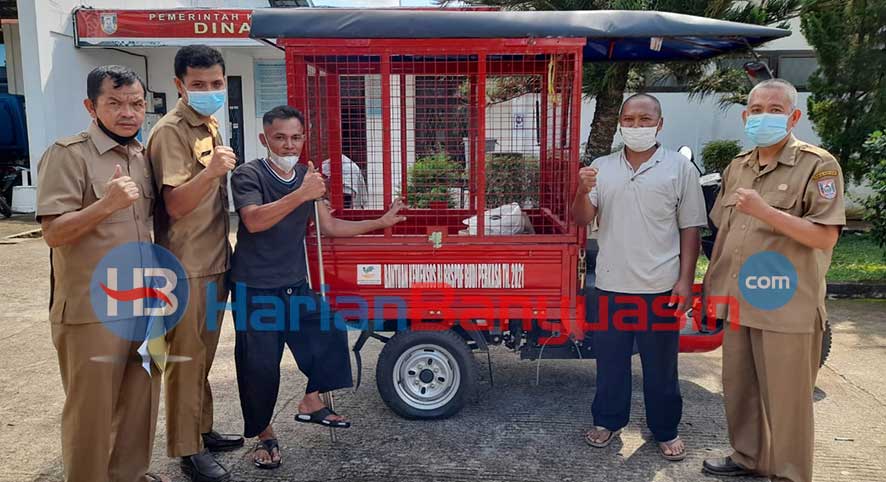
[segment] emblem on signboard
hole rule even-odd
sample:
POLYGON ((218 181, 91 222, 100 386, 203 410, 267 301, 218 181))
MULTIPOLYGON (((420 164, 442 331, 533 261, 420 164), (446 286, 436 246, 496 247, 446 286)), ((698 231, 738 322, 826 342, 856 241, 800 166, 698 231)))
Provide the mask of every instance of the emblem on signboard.
POLYGON ((111 35, 116 32, 118 27, 117 15, 116 11, 112 13, 105 13, 101 14, 101 25, 102 31, 106 34, 111 35))

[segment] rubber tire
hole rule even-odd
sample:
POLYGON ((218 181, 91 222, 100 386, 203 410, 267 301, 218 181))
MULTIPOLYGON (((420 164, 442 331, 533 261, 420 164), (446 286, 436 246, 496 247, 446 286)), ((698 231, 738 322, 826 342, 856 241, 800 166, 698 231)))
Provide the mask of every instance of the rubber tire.
POLYGON ((468 401, 474 399, 478 385, 479 365, 463 338, 451 330, 443 331, 409 331, 399 332, 386 343, 380 353, 376 367, 376 383, 381 398, 394 413, 406 419, 418 420, 445 419, 458 413, 468 401), (433 344, 445 349, 453 356, 460 371, 460 385, 456 394, 446 405, 432 410, 420 410, 409 405, 398 396, 393 382, 393 371, 398 358, 406 351, 413 347, 422 344, 433 344))
POLYGON ((828 358, 832 347, 832 331, 831 326, 828 319, 826 320, 825 329, 823 333, 822 342, 820 361, 819 367, 823 366, 828 358))

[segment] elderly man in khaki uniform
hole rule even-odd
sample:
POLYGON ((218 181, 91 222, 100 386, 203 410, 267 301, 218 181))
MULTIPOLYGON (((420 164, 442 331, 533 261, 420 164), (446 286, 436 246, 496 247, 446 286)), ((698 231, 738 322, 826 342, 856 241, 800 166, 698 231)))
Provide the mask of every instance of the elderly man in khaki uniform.
POLYGON ((734 450, 732 456, 704 461, 704 471, 716 475, 762 475, 777 481, 812 482, 813 457, 813 393, 820 357, 822 330, 825 319, 825 279, 833 250, 845 221, 842 172, 838 163, 827 151, 796 139, 790 132, 800 119, 796 89, 786 81, 776 79, 759 83, 750 93, 747 110, 743 113, 746 133, 757 147, 736 157, 724 172, 722 189, 710 217, 719 230, 705 281, 705 291, 709 297, 727 297, 733 301, 733 309, 726 309, 728 304, 716 300, 718 317, 729 321, 723 344, 723 384, 730 442, 734 450))
POLYGON ((154 173, 156 187, 161 193, 155 215, 155 235, 158 243, 176 255, 186 269, 190 290, 189 302, 181 321, 166 336, 170 360, 182 360, 168 363, 165 369, 168 456, 181 458, 182 471, 196 482, 215 482, 229 479, 228 471, 209 452, 235 449, 243 445, 243 437, 222 435, 213 430, 213 404, 208 377, 215 355, 224 309, 207 309, 223 305, 228 297, 227 274, 231 249, 228 239, 229 223, 227 208, 226 175, 234 167, 236 159, 232 150, 223 145, 213 113, 224 105, 225 93, 224 60, 219 52, 206 46, 197 45, 181 48, 175 58, 176 86, 182 97, 174 108, 157 123, 148 142, 148 154, 154 173))
POLYGON ((134 482, 163 480, 146 472, 149 467, 159 398, 160 378, 155 367, 144 368, 138 350, 145 333, 134 333, 136 324, 127 321, 102 324, 90 301, 91 278, 101 260, 114 248, 132 242, 152 242, 150 234, 154 194, 149 167, 144 159, 142 146, 135 138, 145 115, 145 93, 142 82, 132 70, 121 66, 105 66, 94 69, 88 76, 86 108, 95 121, 84 132, 58 141, 49 147, 40 162, 38 172, 37 217, 41 224, 45 240, 51 249, 51 285, 50 315, 52 338, 57 351, 62 381, 66 396, 62 417, 62 452, 66 482, 134 482))

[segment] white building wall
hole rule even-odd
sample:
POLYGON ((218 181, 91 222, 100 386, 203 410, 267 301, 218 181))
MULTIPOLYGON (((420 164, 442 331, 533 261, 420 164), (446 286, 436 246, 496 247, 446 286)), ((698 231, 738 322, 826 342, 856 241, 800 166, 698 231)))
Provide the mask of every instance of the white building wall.
MULTIPOLYGON (((56 139, 81 131, 89 122, 88 114, 82 106, 86 76, 91 69, 102 64, 116 63, 130 66, 146 78, 151 89, 166 93, 167 109, 174 105, 178 96, 173 83, 173 60, 176 48, 134 49, 130 51, 148 56, 149 68, 146 72, 144 59, 106 49, 78 49, 74 48, 72 12, 83 0, 18 0, 19 25, 3 26, 7 40, 18 30, 20 41, 20 54, 8 56, 10 60, 27 59, 10 69, 10 85, 26 96, 32 172, 36 172, 36 165, 47 146, 56 139)), ((665 145, 675 148, 685 143, 699 153, 706 142, 718 139, 736 139, 747 145, 743 135, 739 105, 722 112, 717 106, 715 96, 699 101, 688 101, 684 93, 661 93, 655 95, 662 101, 665 119, 665 127, 660 138, 665 145)), ((265 155, 258 141, 261 112, 255 112, 254 91, 254 62, 261 59, 279 59, 283 56, 274 49, 257 44, 254 48, 223 48, 229 75, 240 75, 243 81, 245 158, 249 159, 265 155)), ((488 114, 487 135, 498 139, 497 152, 535 152, 535 112, 530 102, 519 99, 511 103, 494 106, 488 114), (517 113, 523 114, 524 126, 522 130, 515 129, 514 122, 517 113)), ((90 0, 89 5, 96 8, 145 9, 214 7, 219 8, 257 8, 269 6, 266 0, 101 0, 90 0)), ((809 46, 799 33, 799 20, 794 20, 791 26, 795 34, 767 45, 765 49, 792 50, 808 50, 809 46)), ((587 138, 593 114, 594 101, 584 103, 581 116, 581 143, 587 138)), ((799 138, 815 143, 819 141, 805 115, 796 131, 799 138)), ((381 151, 372 147, 380 140, 380 126, 368 119, 370 151, 381 151)), ((379 191, 380 172, 374 172, 372 165, 381 165, 370 161, 370 171, 367 175, 371 191, 379 191)), ((399 167, 399 127, 392 130, 394 162, 399 167)), ((227 139, 227 108, 218 112, 227 139)), ((805 108, 808 93, 800 93, 800 108, 805 108)), ((407 164, 414 163, 414 149, 410 148, 407 164)), ((411 125, 415 105, 407 104, 411 125)), ((407 144, 415 144, 411 128, 407 144)), ((412 98, 414 86, 410 83, 408 96, 412 98)))
MULTIPOLYGON (((77 133, 86 127, 90 120, 82 102, 85 97, 86 77, 89 71, 98 66, 112 63, 129 66, 147 78, 151 89, 166 93, 167 108, 171 108, 178 98, 173 82, 173 60, 176 48, 132 49, 128 51, 149 56, 150 71, 145 71, 144 59, 107 49, 75 49, 72 15, 74 9, 82 4, 82 0, 18 0, 19 23, 18 28, 21 41, 21 76, 23 87, 17 90, 26 97, 31 169, 33 174, 43 152, 56 139, 77 133)), ((89 5, 96 8, 131 9, 160 9, 209 7, 226 8, 259 8, 269 6, 265 0, 126 0, 91 0, 89 5)), ((246 154, 249 158, 257 156, 254 103, 252 99, 253 69, 252 58, 240 54, 236 48, 222 49, 230 75, 243 76, 246 154)), ((221 122, 223 134, 227 140, 227 108, 216 114, 221 122)))
POLYGON ((16 24, 6 24, 2 26, 2 31, 6 53, 8 92, 12 94, 24 95, 24 82, 22 70, 21 44, 19 33, 19 26, 16 24))

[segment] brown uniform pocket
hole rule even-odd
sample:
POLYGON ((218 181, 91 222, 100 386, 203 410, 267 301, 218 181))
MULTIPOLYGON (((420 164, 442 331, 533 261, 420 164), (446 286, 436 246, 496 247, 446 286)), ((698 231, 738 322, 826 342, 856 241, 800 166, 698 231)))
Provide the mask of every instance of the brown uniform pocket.
POLYGON ((784 211, 789 211, 797 204, 797 198, 795 194, 790 192, 771 192, 763 194, 763 199, 771 206, 784 211))
MULTIPOLYGON (((128 207, 123 209, 119 209, 106 218, 102 223, 113 223, 127 221, 132 219, 132 210, 128 207)), ((106 182, 102 181, 92 181, 92 188, 96 198, 100 200, 105 197, 107 188, 106 186, 106 182)))
POLYGON ((54 293, 51 303, 50 308, 50 313, 49 318, 51 323, 62 323, 64 320, 64 314, 66 302, 65 298, 61 297, 54 293))

